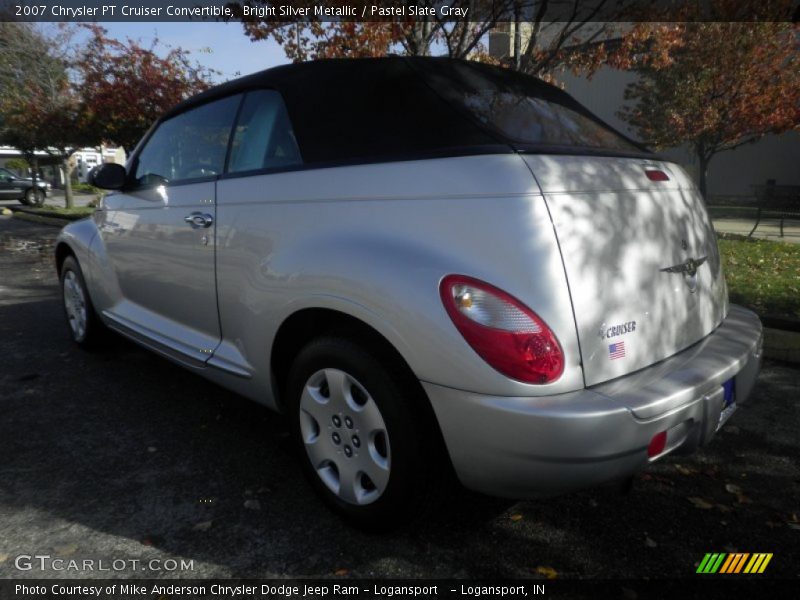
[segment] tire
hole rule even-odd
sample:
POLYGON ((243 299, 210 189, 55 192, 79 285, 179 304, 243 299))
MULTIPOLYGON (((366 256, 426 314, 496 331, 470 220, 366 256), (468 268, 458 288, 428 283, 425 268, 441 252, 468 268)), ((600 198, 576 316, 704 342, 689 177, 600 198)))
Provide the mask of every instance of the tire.
POLYGON ((26 190, 23 203, 29 206, 39 206, 44 203, 45 195, 43 191, 34 188, 30 188, 26 190))
POLYGON ((343 337, 332 336, 313 340, 299 352, 290 370, 287 387, 287 404, 293 437, 297 445, 304 471, 315 490, 332 508, 352 524, 362 529, 385 531, 396 527, 436 504, 443 480, 444 456, 432 411, 418 383, 397 367, 387 353, 343 337))
POLYGON ((67 256, 64 261, 61 268, 60 279, 62 299, 68 330, 73 341, 79 346, 85 349, 94 349, 105 339, 106 330, 95 311, 90 298, 80 266, 74 256, 67 256))

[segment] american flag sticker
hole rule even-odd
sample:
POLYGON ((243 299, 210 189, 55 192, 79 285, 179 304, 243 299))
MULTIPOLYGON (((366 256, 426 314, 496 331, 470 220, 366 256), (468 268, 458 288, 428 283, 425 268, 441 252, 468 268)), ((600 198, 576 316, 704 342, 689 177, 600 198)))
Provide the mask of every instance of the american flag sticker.
POLYGON ((613 360, 625 357, 625 349, 623 341, 619 341, 608 346, 609 350, 609 359, 613 360))

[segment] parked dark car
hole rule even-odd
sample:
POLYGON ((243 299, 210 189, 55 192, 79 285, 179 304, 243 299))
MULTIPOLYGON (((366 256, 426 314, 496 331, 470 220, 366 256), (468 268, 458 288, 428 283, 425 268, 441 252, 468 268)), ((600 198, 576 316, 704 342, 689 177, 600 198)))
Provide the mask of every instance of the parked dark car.
POLYGON ((51 185, 41 179, 37 179, 35 186, 32 178, 19 177, 12 172, 4 168, 0 168, 0 199, 4 200, 9 199, 16 199, 25 205, 32 205, 41 204, 51 189, 51 185))

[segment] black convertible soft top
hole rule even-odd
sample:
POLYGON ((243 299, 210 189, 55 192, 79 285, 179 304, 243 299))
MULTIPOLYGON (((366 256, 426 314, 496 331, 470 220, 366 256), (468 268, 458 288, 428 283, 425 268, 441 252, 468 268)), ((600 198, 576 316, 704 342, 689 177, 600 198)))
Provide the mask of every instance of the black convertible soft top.
POLYGON ((535 150, 522 147, 451 101, 442 91, 456 67, 478 74, 486 81, 502 82, 533 96, 565 106, 588 117, 620 137, 624 137, 599 120, 565 92, 536 78, 501 68, 474 62, 438 57, 385 57, 356 59, 330 59, 279 66, 218 85, 175 106, 161 120, 212 100, 254 89, 275 89, 284 99, 305 163, 332 163, 485 153, 506 153, 535 150))

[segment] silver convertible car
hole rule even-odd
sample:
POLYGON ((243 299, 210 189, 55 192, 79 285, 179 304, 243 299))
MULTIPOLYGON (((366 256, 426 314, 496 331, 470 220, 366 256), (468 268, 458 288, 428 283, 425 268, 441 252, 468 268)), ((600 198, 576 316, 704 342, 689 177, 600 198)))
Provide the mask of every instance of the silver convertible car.
POLYGON ((389 57, 384 59, 330 60, 278 67, 226 83, 182 102, 154 124, 124 166, 105 164, 93 172, 94 184, 112 190, 92 218, 64 227, 55 250, 69 330, 79 346, 90 346, 109 328, 217 383, 287 415, 311 483, 332 506, 358 525, 380 527, 417 512, 453 473, 466 488, 511 498, 551 495, 629 477, 667 454, 704 446, 752 391, 760 365, 762 329, 755 314, 730 304, 714 232, 699 192, 681 167, 656 156, 606 125, 564 92, 534 78, 490 66, 446 59, 389 57))

